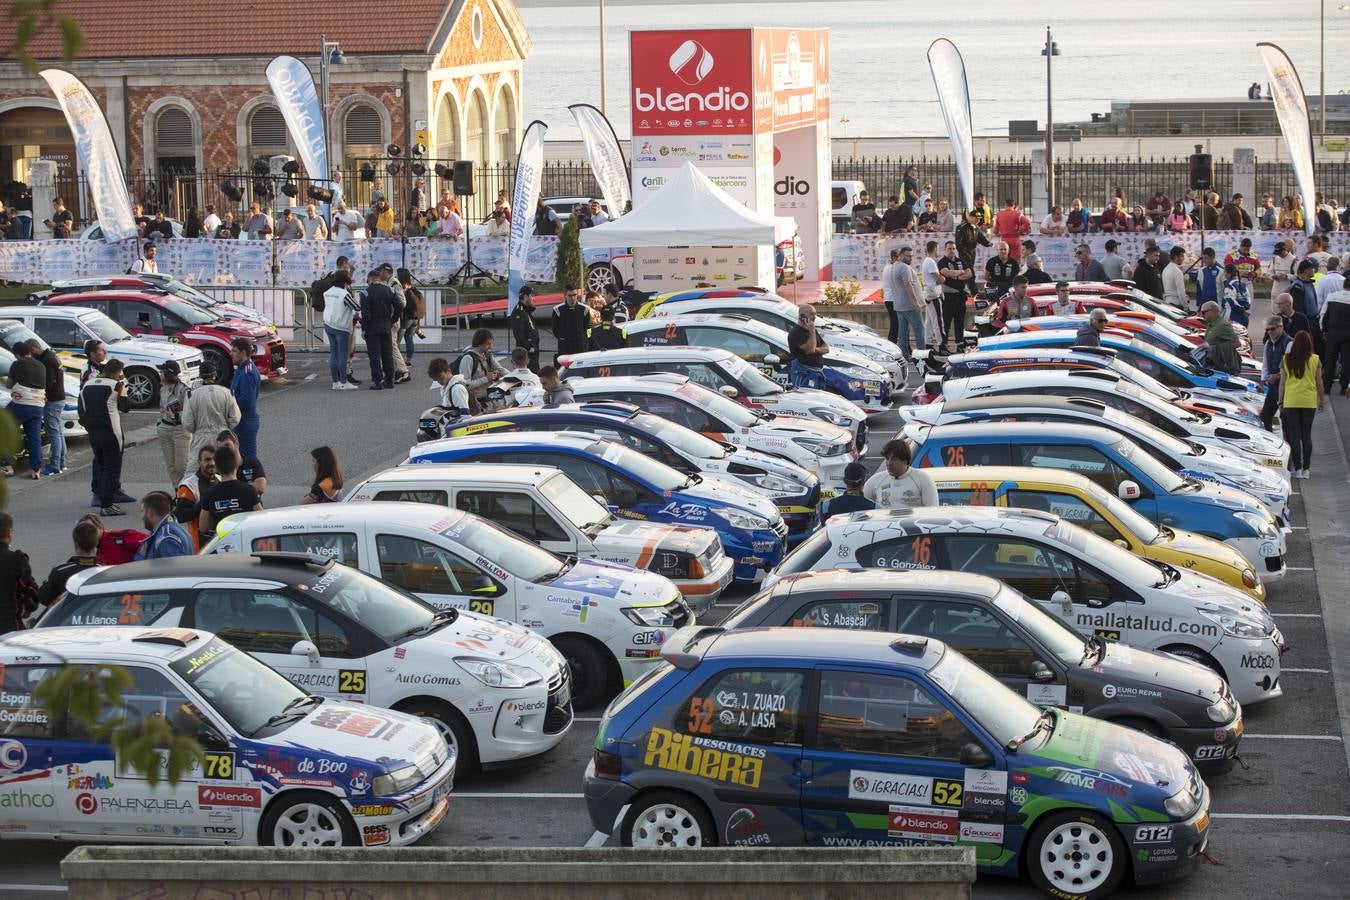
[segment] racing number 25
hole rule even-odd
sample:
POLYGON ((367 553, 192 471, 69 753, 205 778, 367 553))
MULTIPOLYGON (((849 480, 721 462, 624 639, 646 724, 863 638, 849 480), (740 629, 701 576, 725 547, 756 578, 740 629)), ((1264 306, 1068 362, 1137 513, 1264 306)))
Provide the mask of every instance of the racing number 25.
POLYGON ((347 693, 362 694, 366 692, 366 672, 362 670, 340 670, 338 674, 338 693, 347 693))

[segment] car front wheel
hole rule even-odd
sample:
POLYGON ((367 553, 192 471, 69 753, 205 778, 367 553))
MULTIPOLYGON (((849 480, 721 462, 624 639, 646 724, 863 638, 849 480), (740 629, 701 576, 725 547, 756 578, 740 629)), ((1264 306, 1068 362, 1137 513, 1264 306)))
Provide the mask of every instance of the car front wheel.
POLYGON ((1026 865, 1032 879, 1041 889, 1054 896, 1097 900, 1113 893, 1124 879, 1128 866, 1127 847, 1112 823, 1095 812, 1079 810, 1050 816, 1039 825, 1027 847, 1026 865))
POLYGON ((150 408, 157 404, 160 384, 157 374, 152 370, 141 368, 132 368, 126 372, 126 394, 128 401, 133 408, 140 409, 150 408))
POLYGON ((563 637, 554 642, 557 650, 563 655, 568 665, 572 679, 572 702, 575 709, 585 710, 599 705, 611 696, 610 677, 610 667, 606 658, 606 652, 585 639, 570 637, 563 637))
POLYGON ((618 288, 619 282, 619 275, 617 269, 609 263, 595 263, 588 268, 586 278, 586 288, 603 294, 605 288, 612 285, 618 288))
POLYGON ((273 805, 264 817, 259 831, 259 845, 293 848, 360 846, 360 839, 354 823, 349 815, 334 798, 316 793, 297 793, 293 798, 284 798, 273 805))
POLYGON ((653 849, 694 849, 718 844, 710 817, 699 802, 689 795, 671 791, 657 791, 638 798, 631 806, 623 821, 621 838, 623 846, 653 849))
POLYGON ((395 706, 396 710, 422 719, 438 731, 456 755, 456 772, 462 776, 476 769, 478 762, 478 749, 472 730, 462 716, 453 708, 442 702, 426 699, 415 699, 395 706))

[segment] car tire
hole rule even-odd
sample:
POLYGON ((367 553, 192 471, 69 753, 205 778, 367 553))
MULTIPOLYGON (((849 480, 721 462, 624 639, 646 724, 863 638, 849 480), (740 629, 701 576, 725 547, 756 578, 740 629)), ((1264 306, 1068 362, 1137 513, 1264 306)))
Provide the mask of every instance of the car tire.
POLYGON ((361 846, 361 840, 355 824, 350 815, 334 797, 316 792, 298 791, 284 794, 271 804, 262 818, 257 837, 259 846, 302 847, 361 846))
POLYGON ((611 263, 599 262, 588 267, 586 275, 586 289, 595 291, 603 295, 605 286, 613 285, 617 289, 620 285, 620 276, 618 271, 611 263))
POLYGON ((1227 676, 1223 668, 1211 655, 1197 648, 1186 645, 1173 645, 1161 648, 1162 652, 1170 653, 1198 663, 1212 670, 1227 680, 1227 676))
POLYGON ((1113 823, 1090 809, 1049 814, 1038 823, 1024 851, 1024 862, 1031 880, 1042 890, 1055 896, 1082 898, 1086 900, 1098 900, 1114 893, 1122 882, 1130 866, 1128 848, 1113 823))
POLYGON ((394 710, 423 719, 437 730, 456 753, 455 772, 459 775, 475 771, 478 767, 479 753, 474 733, 461 713, 449 704, 428 698, 415 698, 395 706, 394 710))
POLYGON ((599 705, 610 698, 612 690, 611 679, 611 668, 605 651, 583 638, 563 637, 554 641, 555 647, 567 660, 572 680, 572 704, 576 710, 586 710, 599 705))
POLYGON ((655 791, 639 796, 631 803, 621 825, 621 844, 625 847, 680 850, 717 846, 717 835, 711 818, 701 801, 688 794, 675 791, 655 791))
POLYGON ((233 371, 233 364, 229 355, 218 349, 205 347, 202 351, 205 363, 210 363, 216 370, 216 383, 227 386, 231 383, 233 371))
POLYGON ((1129 728, 1162 740, 1170 740, 1166 732, 1157 722, 1137 717, 1124 717, 1109 720, 1114 724, 1129 728))
POLYGON ((134 367, 126 370, 126 394, 131 407, 138 409, 154 408, 159 402, 160 378, 154 370, 141 367, 134 367))

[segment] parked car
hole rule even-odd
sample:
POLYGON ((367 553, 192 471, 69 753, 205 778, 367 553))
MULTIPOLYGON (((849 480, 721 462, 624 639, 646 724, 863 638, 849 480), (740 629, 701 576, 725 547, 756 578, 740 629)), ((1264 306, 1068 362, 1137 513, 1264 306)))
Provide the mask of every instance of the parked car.
POLYGON ((789 576, 747 601, 721 623, 724 628, 778 627, 839 628, 855 631, 898 632, 936 639, 959 651, 1014 692, 1039 706, 1052 706, 1124 725, 1173 742, 1187 753, 1204 775, 1221 774, 1232 769, 1243 728, 1241 709, 1226 682, 1212 670, 1172 655, 1136 649, 1095 635, 1085 640, 1060 618, 1049 614, 1012 588, 986 576, 949 573, 867 571, 813 571, 789 576))
MULTIPOLYGON (((1131 312, 1107 317, 1106 333, 1124 340, 1133 340, 1173 355, 1184 364, 1193 364, 1193 353, 1204 343, 1203 334, 1185 331, 1174 326, 1169 327, 1153 320, 1152 314, 1131 312)), ((1086 315, 1058 316, 1045 315, 1028 319, 1013 320, 1007 323, 1000 334, 1018 334, 1030 332, 1073 332, 1075 336, 1088 319, 1086 315)), ((1260 364, 1240 349, 1239 356, 1241 367, 1238 375, 1249 380, 1260 380, 1260 364)))
POLYGON ((80 294, 104 290, 128 290, 171 295, 207 310, 223 318, 245 320, 267 327, 274 335, 277 327, 270 319, 250 306, 221 300, 170 275, 154 273, 138 273, 80 278, 53 282, 49 291, 35 293, 32 298, 38 302, 49 296, 64 294, 80 294))
MULTIPOLYGON (((61 420, 62 432, 68 438, 83 437, 88 434, 78 418, 78 401, 80 385, 77 377, 65 374, 63 378, 65 397, 61 420)), ((0 348, 0 408, 7 408, 11 400, 12 388, 4 383, 10 373, 10 368, 15 361, 15 357, 8 349, 0 348)), ((0 321, 0 331, 4 328, 4 322, 0 321)))
POLYGON ((0 747, 0 831, 9 837, 88 842, 254 845, 293 848, 409 845, 432 833, 445 818, 459 757, 430 725, 416 716, 310 693, 210 631, 180 627, 70 627, 15 632, 0 645, 0 688, 7 725, 0 747), (137 724, 150 717, 164 720, 178 738, 198 742, 203 752, 172 784, 126 765, 103 734, 93 734, 71 718, 54 719, 33 696, 42 683, 67 666, 119 666, 130 678, 117 708, 103 710, 101 715, 137 724))
MULTIPOLYGON (((640 306, 633 318, 644 318, 654 314, 656 308, 665 304, 676 304, 708 300, 719 300, 723 302, 737 298, 795 304, 794 301, 760 287, 750 286, 739 286, 734 288, 693 288, 659 294, 651 297, 640 306)), ((817 314, 816 328, 836 332, 852 332, 877 336, 876 330, 863 323, 841 318, 817 314)))
POLYGON ((680 631, 662 649, 667 663, 612 703, 602 721, 583 787, 592 825, 604 834, 616 830, 623 846, 691 848, 720 845, 909 846, 927 844, 972 846, 979 870, 1013 876, 1026 872, 1039 887, 1060 897, 1105 898, 1130 875, 1137 884, 1182 878, 1196 866, 1208 843, 1210 792, 1181 749, 1136 730, 1061 710, 1036 708, 941 641, 910 635, 797 628, 736 631, 699 628, 680 631))

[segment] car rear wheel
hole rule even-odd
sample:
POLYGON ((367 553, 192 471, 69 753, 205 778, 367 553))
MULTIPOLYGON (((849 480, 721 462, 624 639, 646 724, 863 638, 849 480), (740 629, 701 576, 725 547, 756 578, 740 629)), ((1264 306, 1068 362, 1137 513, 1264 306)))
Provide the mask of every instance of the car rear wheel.
POLYGON ((602 262, 593 264, 588 268, 586 276, 586 288, 603 294, 606 287, 611 286, 619 287, 619 272, 612 264, 602 262))
POLYGON ((435 700, 416 698, 396 706, 396 710, 422 719, 435 728, 454 751, 456 756, 456 772, 460 774, 474 771, 478 764, 478 748, 472 731, 463 717, 453 707, 435 700))
POLYGON ((586 640, 572 637, 563 637, 554 642, 556 648, 567 661, 572 679, 572 701, 575 709, 584 710, 597 706, 608 699, 610 691, 610 667, 606 658, 606 653, 586 640))
POLYGON ((158 402, 160 380, 158 376, 153 370, 137 367, 126 370, 126 397, 133 408, 142 409, 154 407, 158 402))
POLYGON ((632 803, 623 821, 621 838, 623 846, 653 849, 692 849, 717 845, 716 834, 710 817, 699 801, 688 795, 672 791, 657 791, 640 797, 632 803))
POLYGON ((1183 645, 1174 645, 1162 648, 1163 651, 1193 661, 1210 669, 1226 679, 1226 675, 1223 669, 1215 659, 1207 653, 1195 647, 1183 645))
POLYGON ((293 848, 360 846, 360 840, 354 823, 349 815, 334 798, 320 794, 303 792, 278 801, 269 808, 260 825, 258 839, 259 845, 293 848))
POLYGON ((1095 900, 1112 894, 1124 878, 1128 865, 1128 856, 1124 842, 1111 822, 1093 812, 1080 810, 1048 816, 1038 827, 1027 848, 1026 863, 1031 879, 1043 890, 1055 896, 1069 896, 1095 900))
POLYGON ((228 385, 232 382, 233 364, 231 358, 221 350, 213 348, 206 348, 202 350, 204 363, 209 363, 214 367, 216 374, 216 384, 228 385))

